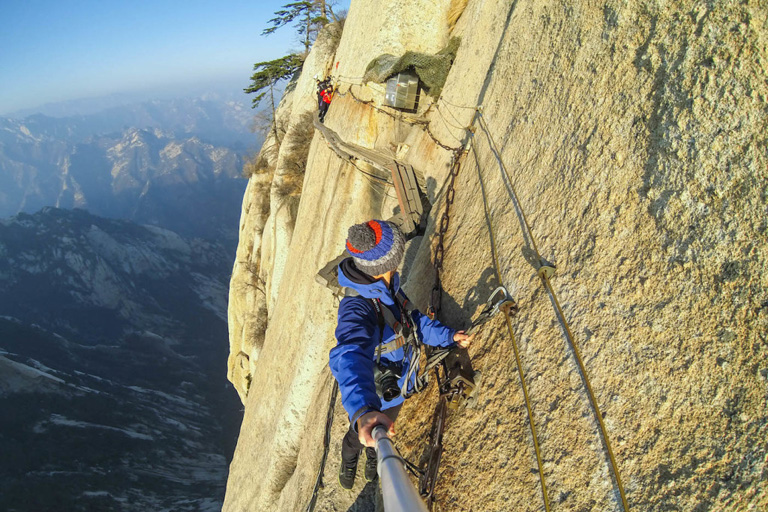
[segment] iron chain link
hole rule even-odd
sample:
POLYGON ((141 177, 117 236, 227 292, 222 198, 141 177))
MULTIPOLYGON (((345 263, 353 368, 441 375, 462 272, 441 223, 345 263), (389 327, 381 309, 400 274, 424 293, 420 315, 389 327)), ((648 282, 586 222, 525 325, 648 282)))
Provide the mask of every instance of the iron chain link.
POLYGON ((437 243, 435 247, 433 260, 434 264, 435 275, 433 287, 431 291, 429 304, 427 312, 431 320, 436 318, 441 308, 442 291, 441 274, 445 250, 444 242, 444 238, 450 223, 450 210, 455 198, 455 181, 461 166, 461 157, 462 153, 461 149, 454 150, 448 185, 445 196, 445 208, 440 220, 437 235, 437 243))

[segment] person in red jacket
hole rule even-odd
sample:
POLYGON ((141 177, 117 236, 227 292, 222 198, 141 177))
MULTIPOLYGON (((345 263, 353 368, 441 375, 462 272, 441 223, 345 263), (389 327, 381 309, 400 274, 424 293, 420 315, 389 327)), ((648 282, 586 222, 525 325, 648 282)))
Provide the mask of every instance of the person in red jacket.
POLYGON ((333 85, 331 84, 330 79, 326 78, 325 80, 321 81, 318 80, 318 100, 319 112, 318 116, 321 123, 323 123, 326 114, 333 97, 334 91, 333 85))

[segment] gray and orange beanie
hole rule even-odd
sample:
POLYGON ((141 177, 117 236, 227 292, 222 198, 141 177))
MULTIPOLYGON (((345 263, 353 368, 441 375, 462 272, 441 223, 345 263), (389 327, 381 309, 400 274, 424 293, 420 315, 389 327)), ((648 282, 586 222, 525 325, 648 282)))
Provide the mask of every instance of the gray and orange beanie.
POLYGON ((372 276, 383 274, 389 271, 396 271, 404 255, 405 238, 397 226, 393 223, 381 220, 372 220, 365 223, 353 225, 349 229, 346 244, 347 251, 351 254, 358 269, 372 276))

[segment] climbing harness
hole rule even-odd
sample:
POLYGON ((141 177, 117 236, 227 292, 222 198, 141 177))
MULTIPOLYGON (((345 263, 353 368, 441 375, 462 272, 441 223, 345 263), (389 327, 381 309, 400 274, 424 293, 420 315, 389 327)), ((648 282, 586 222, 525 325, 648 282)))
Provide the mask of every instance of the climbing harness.
POLYGON ((412 326, 407 320, 403 319, 405 324, 396 320, 392 312, 387 308, 381 306, 379 299, 371 299, 379 319, 379 343, 376 348, 375 353, 377 360, 380 360, 381 355, 393 352, 403 347, 412 335, 412 326), (383 329, 386 323, 395 333, 395 338, 387 343, 383 343, 383 329))
POLYGON ((415 308, 400 289, 394 296, 394 301, 401 313, 401 321, 397 320, 389 308, 382 305, 378 299, 371 300, 377 313, 379 320, 380 338, 375 353, 377 364, 381 364, 381 355, 393 352, 401 348, 405 349, 403 360, 409 361, 405 375, 405 379, 400 391, 402 395, 406 399, 423 390, 427 383, 419 379, 417 375, 422 343, 418 337, 412 315, 415 308), (382 343, 383 337, 383 324, 388 325, 395 334, 395 338, 387 343, 382 343))
MULTIPOLYGON (((377 364, 381 363, 381 355, 393 352, 401 348, 405 350, 404 359, 409 361, 405 375, 405 379, 400 391, 402 395, 406 399, 426 389, 430 381, 430 373, 434 368, 440 393, 448 398, 447 403, 449 409, 456 409, 469 398, 476 386, 474 380, 476 372, 459 364, 446 365, 445 360, 455 352, 455 347, 437 348, 432 347, 425 366, 419 373, 419 363, 423 342, 418 338, 415 323, 412 318, 413 306, 400 289, 393 299, 401 312, 401 321, 397 320, 390 309, 382 306, 378 299, 370 299, 377 313, 380 335, 375 354, 377 364), (383 344, 383 325, 388 325, 395 334, 394 339, 383 344), (437 369, 442 364, 443 374, 442 380, 437 369)), ((486 307, 472 323, 470 329, 475 329, 489 320, 501 310, 513 314, 517 311, 517 305, 504 288, 499 286, 489 297, 486 307)), ((346 296, 356 296, 356 292, 349 290, 346 296)))

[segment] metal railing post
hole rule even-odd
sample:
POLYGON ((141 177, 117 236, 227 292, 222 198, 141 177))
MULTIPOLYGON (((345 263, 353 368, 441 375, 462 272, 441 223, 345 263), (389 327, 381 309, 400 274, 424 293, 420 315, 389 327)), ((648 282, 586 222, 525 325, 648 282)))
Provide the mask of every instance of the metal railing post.
POLYGON ((409 480, 404 459, 399 455, 392 442, 387 435, 387 430, 382 426, 377 426, 373 429, 372 436, 376 443, 377 461, 385 512, 429 512, 413 484, 409 480))

